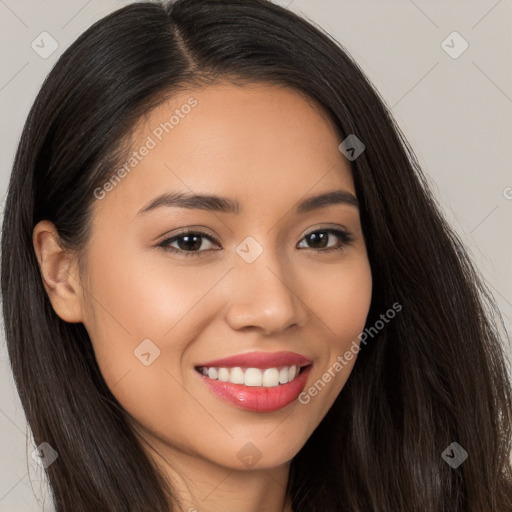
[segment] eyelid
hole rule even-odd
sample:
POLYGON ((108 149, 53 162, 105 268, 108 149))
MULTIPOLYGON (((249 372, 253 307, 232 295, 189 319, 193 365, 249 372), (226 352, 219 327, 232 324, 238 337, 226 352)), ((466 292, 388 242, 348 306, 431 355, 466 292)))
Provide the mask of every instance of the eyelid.
POLYGON ((334 230, 343 231, 347 233, 351 233, 351 230, 350 230, 344 226, 339 224, 327 223, 320 223, 320 224, 310 227, 307 231, 306 230, 302 236, 302 238, 314 232, 322 230, 330 230, 330 229, 334 230))
POLYGON ((162 238, 161 242, 165 242, 171 239, 181 236, 191 234, 200 234, 205 237, 209 238, 216 243, 219 243, 217 237, 213 231, 208 228, 201 226, 188 226, 183 228, 179 228, 176 230, 165 234, 162 238))

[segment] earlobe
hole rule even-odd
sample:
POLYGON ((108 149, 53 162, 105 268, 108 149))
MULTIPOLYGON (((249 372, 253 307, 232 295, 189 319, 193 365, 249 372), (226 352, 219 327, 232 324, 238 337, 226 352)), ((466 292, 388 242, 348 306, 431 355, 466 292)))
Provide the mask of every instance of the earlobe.
POLYGON ((61 319, 72 323, 83 322, 82 297, 81 288, 75 261, 71 254, 60 245, 58 233, 53 223, 47 220, 43 220, 36 225, 33 231, 33 243, 44 286, 54 310, 61 319))

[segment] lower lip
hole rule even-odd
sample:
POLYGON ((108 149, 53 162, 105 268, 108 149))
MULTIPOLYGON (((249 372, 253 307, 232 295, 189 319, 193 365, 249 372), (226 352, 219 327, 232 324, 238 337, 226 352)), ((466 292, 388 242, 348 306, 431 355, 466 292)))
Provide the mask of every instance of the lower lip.
POLYGON ((312 367, 310 364, 291 382, 272 387, 254 386, 248 386, 215 380, 198 373, 210 390, 215 394, 226 401, 240 408, 251 411, 258 412, 270 412, 279 410, 296 400, 304 387, 312 367))

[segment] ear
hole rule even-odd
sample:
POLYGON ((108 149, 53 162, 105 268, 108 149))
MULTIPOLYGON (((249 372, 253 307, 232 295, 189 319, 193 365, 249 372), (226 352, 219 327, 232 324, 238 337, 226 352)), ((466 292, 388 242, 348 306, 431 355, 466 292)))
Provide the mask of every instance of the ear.
POLYGON ((33 243, 44 285, 54 310, 62 320, 72 323, 83 321, 82 296, 76 262, 70 253, 60 246, 58 232, 53 223, 47 220, 43 220, 36 225, 33 231, 33 243))

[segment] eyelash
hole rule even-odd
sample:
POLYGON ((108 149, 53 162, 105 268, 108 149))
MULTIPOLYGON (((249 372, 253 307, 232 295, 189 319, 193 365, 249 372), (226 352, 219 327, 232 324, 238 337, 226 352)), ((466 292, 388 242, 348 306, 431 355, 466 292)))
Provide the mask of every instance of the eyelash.
MULTIPOLYGON (((219 245, 215 238, 209 234, 200 230, 194 231, 190 230, 190 231, 185 230, 167 239, 158 244, 159 247, 166 251, 189 257, 190 256, 199 256, 206 250, 194 251, 187 251, 169 246, 169 244, 174 242, 181 237, 192 235, 198 235, 207 239, 213 243, 219 245)), ((326 228, 314 230, 308 233, 301 239, 301 241, 313 234, 318 233, 329 233, 338 236, 341 240, 341 244, 337 247, 330 247, 326 249, 309 249, 315 253, 324 253, 334 251, 341 250, 354 241, 352 234, 348 231, 343 229, 326 228)))

